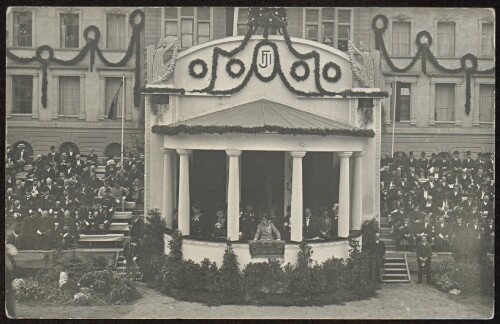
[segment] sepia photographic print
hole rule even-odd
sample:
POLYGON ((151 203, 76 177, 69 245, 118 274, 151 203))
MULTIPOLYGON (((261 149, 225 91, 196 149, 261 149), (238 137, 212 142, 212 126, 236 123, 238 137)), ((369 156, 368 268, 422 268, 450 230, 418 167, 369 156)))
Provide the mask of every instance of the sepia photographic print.
POLYGON ((101 7, 9 6, 6 10, 5 127, 5 316, 12 319, 492 319, 494 315, 495 176, 495 10, 490 8, 332 7, 172 7, 101 7))

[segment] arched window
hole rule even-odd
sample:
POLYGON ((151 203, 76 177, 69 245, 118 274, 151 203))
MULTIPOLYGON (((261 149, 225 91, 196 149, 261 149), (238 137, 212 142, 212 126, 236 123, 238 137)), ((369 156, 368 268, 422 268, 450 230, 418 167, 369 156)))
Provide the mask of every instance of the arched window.
MULTIPOLYGON (((119 158, 121 155, 121 144, 119 143, 111 143, 106 147, 105 151, 105 155, 106 157, 110 157, 111 156, 115 158, 119 158)), ((124 156, 126 156, 126 151, 124 146, 124 156)))
POLYGON ((59 154, 66 153, 68 153, 70 148, 72 148, 74 153, 78 154, 80 153, 77 145, 71 142, 66 142, 62 144, 61 144, 59 148, 59 154))
POLYGON ((33 159, 33 149, 31 145, 28 142, 24 141, 18 141, 12 145, 12 148, 14 152, 19 152, 20 150, 20 145, 24 145, 24 149, 27 153, 27 155, 29 158, 29 159, 26 164, 30 164, 33 159))

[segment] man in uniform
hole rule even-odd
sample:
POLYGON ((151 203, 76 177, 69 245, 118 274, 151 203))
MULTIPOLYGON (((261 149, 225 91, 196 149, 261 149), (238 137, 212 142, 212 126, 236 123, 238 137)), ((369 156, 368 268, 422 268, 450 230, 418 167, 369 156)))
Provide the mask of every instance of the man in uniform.
POLYGON ((431 266, 432 250, 431 246, 427 241, 427 235, 422 235, 422 242, 417 245, 416 256, 417 254, 418 272, 418 284, 422 283, 423 270, 425 270, 426 276, 427 284, 430 284, 431 276, 431 266))
POLYGON ((327 208, 323 208, 321 212, 322 212, 321 216, 318 220, 318 231, 319 237, 328 240, 332 238, 332 227, 333 223, 331 218, 329 215, 328 210, 327 208))

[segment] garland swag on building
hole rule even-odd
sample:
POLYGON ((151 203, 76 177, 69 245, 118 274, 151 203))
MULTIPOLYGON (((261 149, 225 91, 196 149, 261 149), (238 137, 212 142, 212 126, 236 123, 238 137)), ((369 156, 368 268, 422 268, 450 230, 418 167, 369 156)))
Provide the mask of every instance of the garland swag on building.
MULTIPOLYGON (((293 46, 286 28, 287 24, 286 8, 249 8, 248 30, 239 46, 229 51, 216 47, 214 48, 212 56, 210 82, 206 88, 191 90, 191 92, 205 93, 215 95, 228 95, 236 93, 245 88, 254 73, 261 82, 270 82, 278 75, 287 89, 297 95, 307 97, 339 96, 346 97, 350 96, 367 97, 388 97, 388 92, 374 92, 354 91, 347 89, 339 92, 329 91, 323 88, 320 81, 321 76, 328 83, 334 83, 340 80, 342 76, 341 68, 335 62, 326 62, 321 68, 319 53, 315 50, 305 53, 298 52, 293 46), (295 88, 289 83, 281 66, 277 45, 268 39, 269 30, 275 30, 283 36, 288 49, 299 60, 294 62, 289 73, 292 78, 297 81, 304 81, 308 79, 310 74, 310 69, 305 60, 314 59, 313 75, 317 91, 306 92, 295 88), (232 78, 236 79, 243 75, 245 71, 248 71, 240 84, 233 88, 224 90, 215 90, 215 84, 217 79, 218 59, 220 55, 230 59, 225 68, 226 73, 232 78), (271 47, 276 55, 272 73, 267 77, 260 74, 257 65, 257 56, 260 48, 266 45, 271 47), (245 48, 253 34, 262 28, 264 38, 254 48, 251 66, 247 69, 243 62, 233 57, 245 48), (300 76, 296 71, 299 66, 303 66, 304 72, 300 76), (236 72, 231 68, 235 65, 239 66, 236 72)), ((189 62, 188 72, 191 77, 199 79, 204 78, 208 72, 208 64, 201 57, 189 62), (199 65, 199 72, 194 70, 199 65)))
POLYGON ((406 72, 414 66, 419 58, 421 59, 422 72, 427 75, 427 59, 437 69, 442 72, 453 74, 465 72, 466 82, 466 91, 465 110, 467 117, 470 113, 471 83, 471 78, 473 74, 490 74, 495 72, 495 67, 481 71, 477 70, 478 66, 478 61, 475 55, 468 53, 460 58, 460 68, 447 68, 440 64, 430 49, 432 42, 432 37, 430 33, 425 30, 418 33, 415 41, 418 47, 417 52, 411 62, 406 67, 400 68, 396 67, 392 61, 387 51, 383 36, 388 26, 388 18, 381 14, 374 17, 372 21, 372 28, 375 32, 376 48, 381 52, 392 71, 402 73, 406 72), (380 21, 381 26, 377 26, 380 21))
POLYGON ((5 51, 8 58, 16 62, 27 64, 33 62, 40 62, 43 72, 42 81, 42 91, 41 102, 43 107, 47 108, 47 89, 48 85, 47 72, 47 68, 50 63, 53 63, 65 66, 70 66, 75 65, 83 60, 90 51, 90 70, 92 73, 96 54, 103 63, 109 67, 122 67, 126 65, 134 53, 135 48, 135 73, 134 96, 134 106, 139 107, 141 96, 139 83, 140 77, 140 32, 144 26, 145 20, 145 16, 143 10, 137 9, 130 13, 129 22, 132 27, 132 33, 126 53, 122 59, 116 63, 108 61, 104 56, 98 45, 100 35, 100 31, 96 26, 92 25, 85 28, 83 34, 86 44, 74 58, 68 60, 64 60, 54 57, 54 51, 49 45, 43 45, 37 48, 34 56, 30 58, 20 57, 13 53, 8 49, 5 51), (138 16, 140 20, 136 22, 138 16), (94 37, 90 37, 92 32, 94 37))

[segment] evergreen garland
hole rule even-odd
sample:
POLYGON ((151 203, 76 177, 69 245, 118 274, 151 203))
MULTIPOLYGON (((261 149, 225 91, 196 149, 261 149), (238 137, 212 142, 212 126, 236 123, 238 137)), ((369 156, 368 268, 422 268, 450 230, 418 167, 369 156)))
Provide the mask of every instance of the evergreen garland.
POLYGON ((188 67, 188 71, 190 76, 197 79, 201 79, 205 77, 208 71, 207 63, 204 60, 200 59, 196 59, 192 61, 191 61, 188 67), (196 73, 195 69, 196 65, 201 67, 201 71, 196 73))
MULTIPOLYGON (((189 92, 198 93, 206 93, 214 95, 230 95, 238 92, 246 86, 254 73, 261 82, 269 82, 278 75, 287 89, 297 95, 308 97, 339 96, 346 97, 350 96, 371 97, 388 97, 388 92, 370 92, 346 90, 338 92, 328 91, 323 88, 320 80, 321 74, 320 59, 319 54, 316 50, 306 53, 299 53, 293 46, 290 38, 285 27, 281 29, 283 35, 288 49, 291 53, 302 61, 313 58, 314 60, 314 78, 317 91, 304 91, 294 88, 290 83, 285 75, 281 66, 280 56, 278 50, 277 45, 266 38, 260 41, 255 47, 253 52, 251 65, 241 83, 234 88, 222 90, 215 90, 215 85, 218 75, 217 76, 218 59, 221 55, 225 57, 231 58, 246 47, 252 35, 255 31, 256 26, 249 25, 249 29, 243 40, 239 46, 230 51, 227 51, 218 47, 213 48, 211 75, 209 84, 206 88, 192 90, 189 92), (259 73, 257 65, 257 60, 258 50, 265 45, 271 47, 275 55, 273 70, 269 76, 264 76, 259 73)), ((328 62, 326 65, 326 76, 325 80, 328 82, 337 82, 341 77, 341 68, 333 62, 328 62), (336 71, 335 77, 328 77, 328 70, 333 67, 336 71)), ((199 63, 198 59, 191 61, 189 66, 199 63)), ((189 70, 191 76, 197 78, 196 73, 192 74, 191 67, 189 70)), ((291 71, 292 78, 296 79, 291 71)), ((226 64, 226 71, 228 69, 226 64)))
POLYGON ((239 77, 243 74, 245 70, 245 66, 243 62, 241 60, 234 58, 233 58, 229 60, 226 65, 226 71, 230 77, 234 78, 238 78, 239 77), (239 70, 236 71, 238 72, 234 72, 231 67, 235 65, 237 65, 239 66, 239 70))
POLYGON ((448 68, 440 64, 430 49, 430 45, 432 44, 432 35, 427 31, 420 31, 416 37, 416 43, 418 47, 417 52, 411 62, 405 68, 399 68, 395 66, 386 49, 385 43, 382 36, 388 25, 388 18, 384 15, 380 14, 380 15, 375 16, 372 22, 372 28, 375 33, 376 49, 381 51, 381 52, 392 71, 401 73, 406 72, 413 67, 420 57, 422 61, 422 72, 427 75, 427 67, 426 62, 427 60, 438 70, 442 72, 453 74, 465 72, 466 82, 466 87, 465 110, 467 117, 470 113, 471 85, 472 74, 491 74, 495 72, 495 67, 482 71, 478 71, 478 61, 476 56, 470 53, 461 57, 460 62, 460 67, 456 68, 448 68), (382 23, 382 27, 378 27, 376 23, 380 20, 382 23), (427 38, 427 43, 423 43, 422 41, 423 37, 427 38), (467 62, 471 62, 472 66, 467 66, 467 62))
POLYGON ((309 77, 310 71, 308 64, 304 61, 297 61, 293 63, 291 67, 290 74, 295 80, 299 82, 302 81, 306 80, 309 77), (297 73, 297 68, 301 67, 301 65, 304 69, 304 71, 303 75, 299 76, 297 73))
POLYGON ((305 135, 332 136, 374 137, 375 135, 374 130, 358 129, 331 129, 325 128, 321 129, 311 128, 293 128, 269 125, 253 127, 235 126, 205 126, 199 125, 191 126, 183 124, 178 124, 174 125, 156 125, 152 126, 152 131, 153 133, 171 136, 182 134, 196 135, 207 134, 222 134, 229 133, 252 134, 275 133, 285 135, 305 135))
POLYGON ((47 90, 48 86, 47 69, 49 64, 53 63, 65 66, 72 66, 82 61, 90 51, 90 71, 92 72, 96 54, 105 65, 111 67, 124 67, 133 54, 134 46, 136 51, 134 97, 134 104, 137 108, 140 104, 140 34, 145 22, 145 16, 142 10, 138 9, 131 12, 129 22, 132 27, 132 33, 127 51, 124 57, 119 61, 114 63, 107 60, 98 46, 98 41, 100 37, 100 33, 99 28, 93 25, 86 27, 83 34, 86 44, 74 58, 65 60, 54 57, 54 51, 49 45, 43 45, 38 47, 34 56, 30 58, 20 57, 13 53, 8 48, 5 55, 10 59, 16 62, 26 64, 34 62, 40 62, 43 74, 42 79, 42 93, 41 100, 43 108, 47 108, 47 90), (140 16, 141 20, 139 23, 135 23, 135 16, 140 16), (42 55, 44 52, 48 52, 48 57, 43 59, 42 55), (89 37, 90 32, 94 32, 94 38, 89 37))

